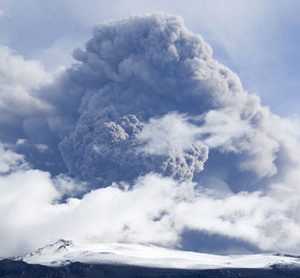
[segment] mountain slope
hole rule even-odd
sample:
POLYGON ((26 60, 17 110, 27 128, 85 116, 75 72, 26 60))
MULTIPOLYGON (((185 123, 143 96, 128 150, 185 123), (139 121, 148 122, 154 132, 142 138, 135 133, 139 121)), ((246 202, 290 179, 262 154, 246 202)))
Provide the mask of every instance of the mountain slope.
POLYGON ((66 240, 59 240, 22 257, 15 258, 30 264, 39 264, 49 266, 62 266, 77 262, 88 264, 132 265, 133 266, 140 266, 154 268, 194 269, 212 269, 235 268, 251 268, 255 269, 270 268, 296 268, 300 267, 300 258, 295 256, 276 254, 225 255, 217 255, 175 250, 152 246, 148 246, 135 244, 115 243, 87 244, 81 244, 66 240))
POLYGON ((52 267, 26 263, 21 261, 4 260, 0 262, 0 277, 7 278, 21 277, 36 278, 46 277, 49 278, 103 278, 166 278, 211 278, 267 278, 293 278, 300 277, 300 269, 295 269, 276 268, 272 269, 223 269, 201 270, 176 269, 162 268, 150 268, 134 266, 101 264, 90 264, 74 263, 59 267, 52 267))

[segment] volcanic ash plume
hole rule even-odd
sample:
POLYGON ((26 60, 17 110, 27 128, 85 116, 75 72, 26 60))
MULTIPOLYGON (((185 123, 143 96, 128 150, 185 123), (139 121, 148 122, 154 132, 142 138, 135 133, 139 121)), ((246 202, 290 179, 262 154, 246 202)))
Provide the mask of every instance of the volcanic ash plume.
POLYGON ((209 145, 202 139, 212 135, 210 131, 195 132, 192 136, 186 134, 192 126, 203 125, 206 121, 205 116, 209 111, 208 121, 212 113, 227 117, 219 120, 232 122, 236 120, 245 126, 243 135, 232 134, 232 137, 242 137, 248 146, 241 142, 239 138, 230 138, 216 147, 220 147, 224 152, 243 153, 245 160, 242 167, 247 170, 251 170, 262 176, 274 173, 273 155, 277 148, 277 144, 260 132, 268 112, 260 106, 259 101, 255 96, 249 95, 244 91, 238 78, 235 74, 212 58, 212 51, 209 45, 199 36, 192 33, 185 27, 181 18, 157 14, 149 16, 131 18, 127 20, 99 25, 94 30, 92 39, 87 42, 85 50, 76 50, 73 55, 80 63, 69 72, 68 80, 76 78, 80 99, 78 119, 73 120, 74 124, 59 146, 64 160, 70 173, 74 176, 87 180, 96 179, 99 184, 108 185, 115 181, 131 181, 150 172, 155 172, 182 180, 193 180, 194 175, 202 170, 208 157, 209 145), (154 119, 168 117, 163 121, 167 126, 158 126, 157 131, 146 138, 143 133, 154 119), (167 146, 158 152, 151 151, 145 145, 160 133, 160 144, 167 146), (254 165, 264 159, 265 152, 268 159, 262 169, 254 165), (183 129, 183 121, 178 126, 180 116, 190 127, 183 129), (257 151, 255 146, 259 139, 264 145, 257 151), (180 144, 175 142, 178 137, 184 138, 180 144), (189 122, 198 117, 192 124, 189 122))

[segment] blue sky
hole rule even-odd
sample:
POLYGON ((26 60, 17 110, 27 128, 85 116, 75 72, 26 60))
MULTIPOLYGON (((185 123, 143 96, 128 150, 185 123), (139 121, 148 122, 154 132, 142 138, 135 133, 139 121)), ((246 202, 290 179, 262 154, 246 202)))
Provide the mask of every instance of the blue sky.
POLYGON ((264 104, 271 107, 273 111, 282 115, 298 114, 298 109, 300 81, 298 75, 300 68, 299 54, 300 34, 300 20, 298 13, 300 6, 300 1, 296 0, 285 1, 257 0, 232 0, 224 1, 220 0, 180 1, 138 1, 128 0, 122 1, 82 0, 47 0, 43 1, 33 0, 0 0, 0 42, 14 50, 26 58, 41 60, 46 67, 52 70, 59 66, 69 64, 72 60, 70 53, 75 47, 82 46, 91 33, 91 28, 98 22, 117 19, 139 13, 149 13, 159 11, 181 15, 190 29, 202 35, 213 47, 216 58, 239 74, 246 89, 261 96, 264 104))

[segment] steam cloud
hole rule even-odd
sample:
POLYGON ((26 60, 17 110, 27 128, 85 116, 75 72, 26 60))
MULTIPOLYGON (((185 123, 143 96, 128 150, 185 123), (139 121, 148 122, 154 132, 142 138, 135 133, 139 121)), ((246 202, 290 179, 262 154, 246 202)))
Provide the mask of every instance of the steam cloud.
POLYGON ((214 59, 211 48, 201 37, 190 32, 179 17, 160 14, 135 17, 96 26, 85 50, 76 50, 73 55, 78 62, 59 76, 52 77, 36 62, 23 60, 2 47, 0 53, 6 63, 0 66, 1 121, 0 196, 0 233, 1 255, 19 254, 60 237, 92 241, 126 241, 180 247, 183 233, 187 229, 244 241, 254 245, 260 249, 300 252, 299 190, 300 176, 300 139, 298 119, 282 119, 260 104, 260 98, 245 91, 237 75, 214 59), (25 75, 33 69, 39 74, 25 75), (8 64, 11 69, 3 73, 8 64), (15 106, 23 108, 16 111, 15 106))

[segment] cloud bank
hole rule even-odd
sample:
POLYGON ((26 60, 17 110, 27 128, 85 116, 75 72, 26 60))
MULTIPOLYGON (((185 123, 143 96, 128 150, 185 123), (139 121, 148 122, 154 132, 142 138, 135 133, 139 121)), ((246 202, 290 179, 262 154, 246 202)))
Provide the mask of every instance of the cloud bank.
POLYGON ((293 194, 279 197, 257 191, 251 193, 243 192, 236 194, 229 192, 220 196, 218 191, 201 187, 189 182, 179 182, 153 173, 138 179, 133 186, 125 184, 111 186, 94 190, 87 193, 81 198, 69 197, 65 202, 61 201, 64 194, 78 190, 81 185, 63 176, 52 179, 48 173, 38 170, 31 169, 24 165, 0 178, 1 249, 1 256, 16 255, 33 249, 59 238, 71 238, 78 241, 99 242, 131 242, 180 248, 182 232, 187 229, 196 230, 211 234, 218 234, 231 239, 243 240, 257 246, 263 250, 286 250, 297 252, 299 241, 299 221, 298 217, 299 205, 299 198, 293 194))
POLYGON ((221 236, 228 239, 245 241, 261 250, 300 252, 299 190, 300 146, 299 120, 280 118, 261 105, 259 97, 249 93, 244 89, 237 75, 214 59, 211 47, 199 36, 189 31, 180 17, 160 14, 133 17, 116 22, 109 22, 95 27, 92 38, 87 42, 85 50, 75 49, 74 56, 78 62, 55 78, 45 72, 38 62, 24 60, 4 48, 0 53, 5 59, 4 69, 10 66, 11 70, 1 72, 0 91, 3 96, 3 104, 0 109, 3 118, 0 122, 1 155, 0 162, 0 233, 1 255, 15 255, 30 250, 58 238, 66 238, 92 242, 107 241, 133 242, 180 247, 186 230, 221 236), (36 74, 27 76, 34 69, 36 74))

